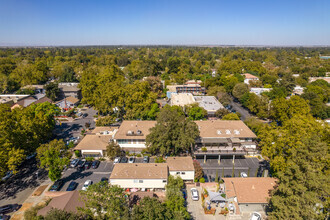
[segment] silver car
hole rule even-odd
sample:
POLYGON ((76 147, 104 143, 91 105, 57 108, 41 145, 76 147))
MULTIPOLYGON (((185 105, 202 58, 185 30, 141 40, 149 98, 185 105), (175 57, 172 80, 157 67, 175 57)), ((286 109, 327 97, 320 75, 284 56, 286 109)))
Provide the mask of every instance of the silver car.
POLYGON ((196 188, 191 188, 191 193, 193 202, 194 201, 198 201, 199 200, 199 196, 198 191, 196 188))

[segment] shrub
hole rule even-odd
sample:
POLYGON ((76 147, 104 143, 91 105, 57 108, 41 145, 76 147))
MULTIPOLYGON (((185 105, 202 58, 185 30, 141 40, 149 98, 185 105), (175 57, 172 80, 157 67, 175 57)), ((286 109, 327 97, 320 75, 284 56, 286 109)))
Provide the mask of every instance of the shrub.
POLYGON ((79 157, 77 158, 81 157, 81 152, 79 150, 75 150, 74 152, 76 157, 79 157))
POLYGON ((258 155, 258 159, 261 159, 261 157, 262 156, 258 155))
POLYGON ((86 161, 93 161, 95 159, 92 157, 86 157, 86 159, 85 157, 86 161))
POLYGON ((195 177, 194 180, 194 182, 198 182, 198 178, 195 177))
POLYGON ((203 147, 201 148, 202 152, 207 152, 207 148, 205 147, 203 147))
POLYGON ((199 179, 200 184, 201 183, 205 183, 205 179, 203 177, 199 179))
POLYGON ((99 158, 99 161, 103 161, 107 160, 103 157, 99 158))
POLYGON ((155 159, 155 163, 164 163, 165 161, 163 157, 158 157, 155 159))
MULTIPOLYGON (((203 189, 204 191, 204 195, 208 196, 209 195, 207 190, 205 188, 203 189)), ((204 180, 204 182, 205 182, 205 181, 204 180)))
POLYGON ((234 146, 233 151, 234 152, 236 152, 236 148, 234 146))
POLYGON ((224 193, 220 195, 224 198, 226 198, 226 194, 225 195, 224 193))
POLYGON ((142 155, 141 154, 137 154, 136 157, 141 157, 142 155))

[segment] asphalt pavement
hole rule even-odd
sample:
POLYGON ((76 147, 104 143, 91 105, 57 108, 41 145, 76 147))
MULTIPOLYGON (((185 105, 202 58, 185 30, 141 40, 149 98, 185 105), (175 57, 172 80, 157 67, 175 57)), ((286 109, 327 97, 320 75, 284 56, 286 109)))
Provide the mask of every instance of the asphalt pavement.
POLYGON ((232 106, 232 110, 233 108, 236 112, 240 113, 241 117, 241 121, 242 119, 243 121, 249 117, 254 115, 251 115, 248 110, 243 107, 240 103, 232 101, 230 104, 232 106))

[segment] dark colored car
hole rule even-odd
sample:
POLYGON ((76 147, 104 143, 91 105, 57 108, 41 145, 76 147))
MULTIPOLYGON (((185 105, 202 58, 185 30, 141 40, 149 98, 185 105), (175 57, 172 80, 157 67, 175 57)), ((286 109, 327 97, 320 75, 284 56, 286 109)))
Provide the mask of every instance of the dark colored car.
POLYGON ((127 163, 128 162, 128 158, 127 157, 123 157, 123 159, 122 157, 120 163, 127 163))
POLYGON ((59 191, 63 185, 65 183, 61 180, 59 180, 55 181, 55 182, 51 187, 49 191, 59 191))
POLYGON ((77 166, 78 171, 79 170, 83 170, 85 165, 86 161, 83 160, 79 161, 79 162, 77 166))
POLYGON ((100 163, 100 161, 99 160, 95 160, 94 162, 93 160, 92 167, 93 169, 97 169, 100 163))
POLYGON ((149 163, 149 157, 148 156, 144 156, 143 161, 143 163, 149 163))
POLYGON ((102 177, 100 182, 108 182, 108 178, 104 177, 102 177))
POLYGON ((10 216, 8 215, 0 215, 0 220, 9 220, 10 218, 10 216))
POLYGON ((73 181, 72 180, 66 190, 67 191, 72 191, 76 189, 78 185, 78 183, 73 181))
POLYGON ((17 211, 21 206, 17 204, 8 204, 10 205, 5 205, 0 207, 0 215, 5 215, 3 214, 14 212, 12 211, 17 211))
POLYGON ((85 169, 89 169, 91 167, 92 163, 91 161, 86 161, 85 165, 85 169))

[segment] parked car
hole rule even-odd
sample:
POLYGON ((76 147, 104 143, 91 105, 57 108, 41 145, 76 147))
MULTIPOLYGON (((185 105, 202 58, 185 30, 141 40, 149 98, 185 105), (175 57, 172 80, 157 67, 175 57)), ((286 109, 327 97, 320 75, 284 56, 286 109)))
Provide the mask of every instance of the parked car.
POLYGON ((13 175, 13 171, 9 171, 7 172, 6 172, 5 176, 1 178, 2 181, 6 181, 7 180, 13 175))
POLYGON ((21 206, 22 205, 14 204, 9 204, 7 205, 1 206, 0 209, 0 215, 2 215, 13 212, 13 211, 17 211, 21 206))
POLYGON ((120 157, 116 157, 114 160, 114 164, 119 163, 120 163, 121 159, 120 157))
POLYGON ((197 201, 199 200, 199 196, 198 191, 196 188, 191 188, 191 190, 192 200, 197 201))
POLYGON ((102 177, 100 182, 108 182, 109 181, 108 178, 104 177, 102 177))
POLYGON ((134 163, 135 159, 134 157, 130 157, 128 161, 130 163, 134 163))
POLYGON ((85 166, 84 165, 85 169, 89 169, 91 167, 92 163, 91 161, 86 161, 85 166))
POLYGON ((0 220, 9 220, 10 218, 10 216, 8 215, 0 215, 0 220))
POLYGON ((243 178, 247 178, 248 176, 245 172, 241 172, 241 177, 243 178))
POLYGON ((64 183, 62 180, 58 180, 56 181, 55 181, 53 185, 51 187, 49 191, 59 191, 62 187, 64 183))
POLYGON ((29 160, 33 158, 38 154, 36 153, 34 153, 26 157, 26 160, 29 160))
POLYGON ((82 112, 78 112, 76 115, 78 117, 80 117, 84 114, 82 112))
POLYGON ((84 118, 88 116, 88 115, 89 114, 85 113, 81 116, 84 118))
POLYGON ((256 212, 254 212, 253 214, 252 212, 252 216, 251 214, 250 220, 262 220, 262 217, 260 213, 256 212))
POLYGON ((100 161, 98 160, 94 160, 92 163, 92 167, 93 169, 97 169, 100 163, 100 161))
POLYGON ((79 139, 81 138, 78 137, 71 137, 66 143, 68 146, 70 142, 74 142, 72 143, 77 144, 79 139))
POLYGON ((122 157, 120 163, 127 163, 128 161, 127 157, 123 157, 123 159, 122 157))
POLYGON ((230 211, 234 211, 235 207, 234 208, 234 204, 230 203, 228 204, 228 208, 230 211))
POLYGON ((73 159, 70 164, 70 167, 75 168, 78 164, 80 160, 78 159, 73 159))
POLYGON ((71 191, 75 190, 78 185, 78 183, 73 181, 72 180, 66 190, 67 191, 71 191))
POLYGON ((144 156, 143 161, 143 163, 149 163, 149 157, 148 156, 144 156))
POLYGON ((86 191, 89 186, 93 184, 93 181, 91 180, 87 180, 86 182, 85 180, 84 186, 83 184, 82 190, 86 191))
POLYGON ((86 161, 87 160, 80 160, 78 163, 77 168, 80 169, 84 169, 84 168, 86 161))

